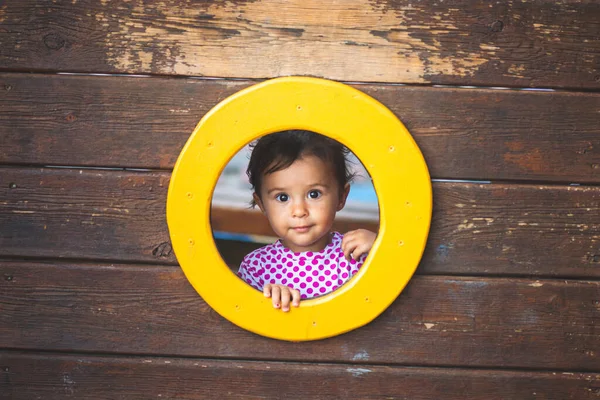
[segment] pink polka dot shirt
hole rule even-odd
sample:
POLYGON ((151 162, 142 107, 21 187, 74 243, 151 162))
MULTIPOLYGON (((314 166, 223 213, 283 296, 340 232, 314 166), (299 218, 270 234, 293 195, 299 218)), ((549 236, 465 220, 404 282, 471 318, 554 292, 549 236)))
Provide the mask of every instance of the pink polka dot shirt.
POLYGON ((337 232, 332 232, 332 240, 321 252, 306 252, 296 253, 284 247, 279 240, 273 244, 268 245, 258 249, 245 256, 238 271, 238 276, 250 285, 258 290, 262 291, 265 284, 281 284, 300 291, 302 300, 326 294, 335 290, 351 278, 360 269, 367 255, 363 255, 359 260, 349 261, 345 259, 341 246, 343 236, 337 232))

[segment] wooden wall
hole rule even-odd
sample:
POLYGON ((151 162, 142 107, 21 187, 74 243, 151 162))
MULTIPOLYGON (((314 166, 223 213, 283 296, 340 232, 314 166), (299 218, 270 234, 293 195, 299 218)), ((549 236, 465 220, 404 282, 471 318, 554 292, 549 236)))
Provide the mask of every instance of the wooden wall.
MULTIPOLYGON (((597 399, 600 393, 600 3, 593 0, 554 1, 410 0, 285 1, 281 0, 113 0, 0 0, 0 399, 295 398, 502 399, 597 399), (366 327, 335 338, 309 343, 288 343, 263 338, 237 328, 210 309, 187 282, 170 247, 164 206, 171 170, 182 146, 200 118, 219 101, 260 79, 292 74, 309 75, 349 82, 387 105, 406 125, 424 151, 434 182, 434 221, 424 258, 409 286, 386 312, 366 327)), ((236 243, 219 243, 226 257, 236 258, 246 250, 236 243)))

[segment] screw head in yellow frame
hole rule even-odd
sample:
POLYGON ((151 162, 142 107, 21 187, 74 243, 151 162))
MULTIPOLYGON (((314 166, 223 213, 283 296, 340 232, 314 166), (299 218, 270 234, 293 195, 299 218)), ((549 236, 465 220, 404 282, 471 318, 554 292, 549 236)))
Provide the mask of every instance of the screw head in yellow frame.
POLYGON ((175 166, 170 183, 167 201, 167 219, 173 248, 186 277, 203 299, 218 313, 240 327, 267 337, 292 341, 316 340, 337 335, 367 324, 379 315, 397 298, 412 276, 423 254, 431 221, 432 201, 431 183, 425 160, 409 132, 392 112, 373 98, 345 84, 323 79, 303 77, 287 77, 269 80, 244 89, 221 102, 202 118, 184 147, 175 166), (238 278, 223 261, 214 242, 210 221, 212 195, 219 176, 231 158, 248 143, 264 135, 290 129, 308 130, 333 138, 348 147, 362 162, 372 177, 380 207, 380 229, 376 240, 363 266, 351 280, 335 291, 318 298, 302 301, 299 307, 284 313, 272 307, 271 300, 238 278))

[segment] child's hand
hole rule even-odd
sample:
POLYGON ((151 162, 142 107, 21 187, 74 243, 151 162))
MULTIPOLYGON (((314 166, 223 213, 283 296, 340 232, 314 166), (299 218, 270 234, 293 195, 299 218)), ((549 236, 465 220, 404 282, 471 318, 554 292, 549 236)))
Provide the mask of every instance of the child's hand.
POLYGON ((341 246, 345 256, 348 261, 352 259, 357 260, 364 254, 368 253, 372 247, 377 235, 370 231, 363 229, 359 229, 357 230, 349 231, 343 237, 341 246))
POLYGON ((301 296, 300 292, 287 286, 279 284, 266 284, 263 288, 263 294, 267 297, 271 297, 273 306, 275 308, 280 308, 284 312, 288 312, 290 309, 290 299, 294 307, 298 307, 300 302, 301 296))

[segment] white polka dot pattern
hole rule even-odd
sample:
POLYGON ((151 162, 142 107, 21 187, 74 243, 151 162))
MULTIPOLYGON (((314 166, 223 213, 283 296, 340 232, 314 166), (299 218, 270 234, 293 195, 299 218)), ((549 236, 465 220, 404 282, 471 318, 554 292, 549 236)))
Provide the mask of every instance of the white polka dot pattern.
POLYGON ((240 266, 238 273, 239 277, 256 289, 262 291, 265 284, 281 284, 300 291, 302 299, 306 299, 326 294, 335 290, 349 280, 359 269, 362 265, 367 255, 363 255, 359 260, 346 260, 342 251, 341 246, 343 236, 337 232, 332 232, 332 240, 321 252, 307 252, 295 253, 283 246, 279 240, 273 244, 267 245, 252 252, 245 257, 240 266))

